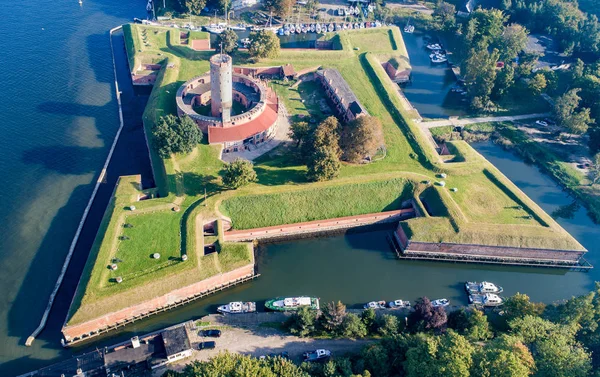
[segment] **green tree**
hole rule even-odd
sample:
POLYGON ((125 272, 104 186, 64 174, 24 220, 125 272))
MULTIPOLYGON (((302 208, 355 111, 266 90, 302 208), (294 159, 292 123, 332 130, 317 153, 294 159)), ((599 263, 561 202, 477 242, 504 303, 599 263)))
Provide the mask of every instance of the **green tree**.
POLYGON ((363 310, 361 314, 361 320, 365 325, 368 331, 374 331, 376 324, 376 314, 374 309, 370 308, 363 310))
POLYGON ((391 365, 391 361, 388 355, 388 351, 384 344, 380 343, 373 343, 364 347, 361 353, 361 356, 364 362, 364 368, 377 377, 382 377, 391 375, 390 371, 392 370, 391 365))
POLYGON ((198 127, 194 121, 187 116, 179 117, 179 118, 169 114, 160 118, 158 122, 154 125, 152 132, 153 146, 162 158, 168 158, 175 153, 189 153, 202 141, 202 135, 198 127))
POLYGON ((576 88, 577 89, 572 89, 556 99, 554 105, 553 109, 553 113, 559 125, 566 127, 569 117, 575 112, 579 105, 581 98, 578 94, 582 89, 576 88))
POLYGON ((330 302, 325 305, 322 310, 322 314, 319 320, 323 328, 329 332, 336 334, 341 332, 342 325, 345 317, 346 317, 346 306, 339 301, 335 302, 330 302))
POLYGON ((528 31, 522 25, 516 24, 511 24, 504 27, 501 33, 493 45, 499 50, 499 59, 507 63, 519 55, 521 51, 523 51, 527 42, 528 31))
POLYGON ((399 324, 398 317, 393 315, 387 314, 383 314, 380 318, 378 322, 378 333, 385 337, 389 337, 398 333, 400 327, 399 324))
POLYGON ((223 183, 228 187, 235 189, 253 182, 257 181, 257 175, 254 169, 253 163, 247 160, 239 158, 236 158, 235 160, 225 165, 223 176, 223 183))
POLYGON ((338 156, 334 148, 328 147, 319 147, 313 151, 307 162, 307 179, 310 181, 321 181, 330 180, 338 176, 341 165, 338 156))
POLYGON ((290 130, 288 134, 291 139, 296 143, 296 147, 299 147, 301 143, 307 141, 312 131, 310 125, 306 122, 295 122, 290 125, 290 130))
POLYGON ((221 51, 221 46, 222 48, 223 52, 230 55, 236 52, 238 48, 238 37, 235 31, 229 29, 224 31, 217 36, 217 41, 214 47, 215 47, 216 51, 221 51))
POLYGON ((468 319, 468 324, 465 330, 463 335, 468 339, 472 341, 482 341, 490 339, 493 335, 490 329, 489 323, 486 315, 480 310, 474 309, 469 312, 468 319))
POLYGON ((464 79, 468 94, 471 99, 471 106, 478 110, 484 109, 489 101, 489 97, 492 91, 497 73, 496 66, 499 54, 496 48, 490 53, 485 45, 480 45, 476 48, 471 49, 467 58, 463 64, 462 72, 464 72, 464 79))
POLYGON ((541 73, 538 73, 535 75, 529 80, 528 87, 531 92, 534 96, 540 95, 546 87, 547 83, 545 75, 541 73))
POLYGON ((590 108, 582 108, 581 110, 574 113, 566 120, 565 125, 570 133, 581 135, 587 132, 590 124, 595 121, 591 117, 590 108))
POLYGON ((264 6, 267 10, 272 11, 278 16, 283 18, 287 18, 292 14, 293 8, 295 1, 291 0, 264 0, 263 3, 264 6))
POLYGON ((518 293, 506 299, 503 306, 504 312, 503 318, 508 322, 516 318, 522 318, 528 315, 535 316, 540 316, 544 312, 545 306, 543 303, 532 303, 527 295, 518 293))
POLYGON ((362 116, 345 125, 342 129, 340 137, 340 143, 342 151, 342 158, 343 160, 355 163, 362 161, 367 156, 373 156, 376 152, 383 144, 383 132, 381 123, 378 118, 370 116, 362 116))
POLYGON ((471 377, 524 377, 532 375, 535 369, 535 363, 532 355, 528 348, 516 337, 503 334, 499 337, 477 349, 473 356, 473 364, 471 370, 471 377))
POLYGON ((434 11, 432 15, 435 21, 433 24, 433 26, 442 30, 450 30, 454 27, 456 23, 456 19, 455 15, 456 13, 456 9, 454 5, 443 1, 439 1, 436 5, 434 11))
POLYGON ((513 86, 515 82, 515 70, 512 64, 505 64, 505 66, 497 73, 495 81, 493 90, 493 94, 494 98, 500 98, 504 97, 513 86))
POLYGON ((261 30, 257 32, 252 32, 249 37, 250 42, 249 51, 250 56, 257 59, 264 58, 275 58, 279 54, 280 48, 280 41, 276 34, 270 31, 266 30, 261 30))
POLYGON ((288 328, 291 333, 297 335, 301 337, 305 337, 310 335, 310 334, 314 333, 317 320, 317 312, 305 306, 304 306, 292 314, 286 322, 285 326, 288 328))
POLYGON ((205 0, 184 0, 185 6, 186 11, 194 15, 200 15, 202 10, 205 8, 207 1, 205 0))
POLYGON ((406 352, 406 360, 405 365, 406 377, 432 377, 436 376, 461 377, 468 377, 473 363, 472 357, 474 349, 467 339, 453 331, 449 330, 446 334, 436 337, 419 334, 415 337, 416 344, 406 352))
POLYGON ((343 320, 341 335, 348 338, 363 338, 368 334, 367 329, 363 322, 362 322, 358 316, 352 313, 347 313, 343 320))
POLYGON ((597 184, 600 180, 600 153, 596 153, 592 159, 592 162, 589 170, 591 178, 591 184, 597 184))
POLYGON ((473 36, 471 40, 472 45, 479 44, 484 45, 488 45, 500 39, 504 30, 504 24, 508 17, 500 10, 492 8, 488 9, 479 8, 471 13, 471 19, 475 21, 476 25, 473 36))

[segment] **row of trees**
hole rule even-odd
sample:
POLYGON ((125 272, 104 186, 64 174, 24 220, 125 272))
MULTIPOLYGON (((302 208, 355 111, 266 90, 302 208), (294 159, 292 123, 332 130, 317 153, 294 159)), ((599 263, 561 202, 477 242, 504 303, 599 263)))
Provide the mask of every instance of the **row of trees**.
MULTIPOLYGON (((267 58, 276 58, 280 51, 280 40, 274 33, 264 30, 252 32, 249 37, 250 42, 248 50, 249 56, 256 59, 267 58)), ((232 30, 226 30, 218 35, 217 42, 214 46, 217 52, 222 51, 225 53, 232 55, 238 50, 238 46, 239 36, 232 30)))
POLYGON ((356 163, 360 162, 367 157, 372 157, 384 143, 381 123, 377 118, 369 116, 362 116, 342 126, 336 117, 330 116, 315 127, 306 122, 296 122, 291 125, 289 135, 294 141, 300 155, 307 165, 307 178, 312 181, 320 181, 333 179, 338 175, 341 165, 340 160, 356 163))
POLYGON ((593 292, 548 306, 531 302, 526 295, 518 294, 507 299, 501 315, 486 316, 482 311, 463 309, 446 314, 443 308, 433 308, 428 299, 422 298, 416 303, 414 312, 404 321, 392 315, 377 316, 373 310, 365 310, 360 316, 347 312, 344 304, 332 302, 325 305, 321 314, 303 308, 286 322, 290 331, 301 336, 359 337, 376 335, 383 338, 366 345, 359 354, 347 356, 335 355, 334 359, 324 364, 302 364, 298 366, 279 357, 261 360, 239 355, 222 354, 206 362, 195 362, 187 366, 182 373, 167 372, 167 377, 232 376, 261 375, 266 376, 302 376, 331 377, 335 376, 414 377, 454 376, 458 377, 525 376, 548 377, 590 377, 599 375, 600 358, 592 357, 600 351, 600 285, 593 292))

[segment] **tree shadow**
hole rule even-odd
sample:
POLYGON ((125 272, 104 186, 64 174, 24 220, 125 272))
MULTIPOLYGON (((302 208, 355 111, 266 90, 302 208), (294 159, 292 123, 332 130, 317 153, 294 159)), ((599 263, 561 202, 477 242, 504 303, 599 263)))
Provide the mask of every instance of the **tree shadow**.
POLYGON ((257 182, 262 185, 271 186, 281 185, 288 184, 293 184, 304 183, 308 182, 306 178, 306 173, 304 170, 292 169, 267 169, 263 167, 259 166, 255 166, 255 170, 257 174, 258 181, 257 182))

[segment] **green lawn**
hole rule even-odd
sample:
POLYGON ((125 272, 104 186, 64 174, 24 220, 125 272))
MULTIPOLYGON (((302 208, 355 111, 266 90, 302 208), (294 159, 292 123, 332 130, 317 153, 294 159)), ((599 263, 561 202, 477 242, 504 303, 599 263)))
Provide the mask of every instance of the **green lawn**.
POLYGON ((413 185, 405 179, 393 179, 385 181, 378 181, 338 186, 324 187, 279 193, 260 195, 235 196, 222 202, 220 210, 234 220, 233 226, 237 229, 246 229, 292 223, 379 212, 399 209, 402 201, 412 198, 413 185))
MULTIPOLYGON (((343 164, 338 178, 329 182, 310 183, 305 180, 305 166, 295 159, 290 147, 280 147, 255 161, 258 182, 234 191, 222 187, 221 174, 223 164, 219 159, 219 146, 208 146, 205 139, 192 153, 163 160, 154 151, 152 140, 148 140, 159 198, 137 202, 139 183, 132 177, 122 178, 104 218, 88 260, 67 323, 79 323, 98 316, 169 292, 222 272, 253 262, 252 248, 247 244, 225 243, 219 234, 218 253, 203 256, 202 220, 220 218, 220 212, 230 217, 236 230, 398 209, 403 200, 415 198, 417 207, 422 210, 421 195, 434 204, 433 215, 406 221, 403 225, 413 240, 437 242, 461 242, 500 245, 578 249, 582 246, 496 169, 465 142, 454 142, 451 146, 462 162, 444 163, 410 115, 404 111, 395 86, 382 68, 379 56, 409 60, 398 27, 359 31, 344 31, 333 37, 342 50, 331 51, 303 50, 282 50, 278 58, 261 60, 257 65, 270 66, 292 63, 296 70, 321 66, 338 69, 367 111, 382 121, 387 157, 374 163, 361 165, 343 164), (159 269, 149 255, 155 251, 161 253, 160 263, 187 253, 188 259, 159 269), (424 181, 439 182, 438 173, 447 173, 446 187, 427 186, 424 181), (110 283, 107 278, 117 273, 133 277, 120 284, 110 283), (123 261, 115 273, 106 269, 116 255, 123 261), (135 215, 124 209, 132 204, 137 207, 135 215), (134 223, 134 228, 122 229, 124 221, 134 223), (118 237, 124 234, 131 239, 122 241, 118 237)), ((174 93, 186 80, 208 70, 208 59, 213 52, 197 52, 179 44, 178 30, 137 25, 124 27, 127 49, 136 62, 160 61, 174 67, 161 69, 143 117, 145 131, 149 135, 154 124, 162 115, 176 113, 174 93)), ((275 82, 271 84, 292 115, 319 118, 324 116, 319 104, 323 98, 317 83, 306 82, 291 90, 286 84, 275 82)), ((240 52, 234 56, 234 65, 249 65, 247 53, 240 52)))

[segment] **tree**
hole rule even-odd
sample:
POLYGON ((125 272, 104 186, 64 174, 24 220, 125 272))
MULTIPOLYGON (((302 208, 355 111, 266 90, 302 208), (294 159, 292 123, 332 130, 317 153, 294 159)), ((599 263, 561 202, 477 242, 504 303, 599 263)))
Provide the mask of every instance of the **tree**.
POLYGON ((495 81, 493 90, 493 94, 494 98, 502 98, 509 90, 513 86, 515 82, 515 70, 512 64, 505 64, 505 66, 497 73, 495 81))
POLYGON ((528 87, 534 96, 536 96, 540 95, 547 85, 547 82, 545 77, 542 73, 538 73, 532 78, 531 78, 528 84, 528 87))
POLYGON ((161 117, 152 130, 153 146, 162 158, 168 158, 175 153, 190 153, 202 139, 202 135, 198 127, 194 121, 186 115, 179 118, 169 114, 161 117))
POLYGON ((493 335, 490 329, 488 320, 486 315, 480 310, 474 309, 469 312, 468 319, 468 324, 465 330, 463 335, 468 339, 472 341, 482 341, 490 339, 493 335))
POLYGON ((228 29, 217 35, 217 41, 215 47, 216 51, 221 51, 221 47, 223 52, 230 55, 237 51, 238 47, 238 37, 236 33, 232 29, 228 29))
POLYGON ((471 369, 471 377, 505 377, 528 376, 532 374, 535 367, 535 363, 530 351, 517 337, 504 334, 490 342, 488 342, 484 347, 477 349, 473 357, 473 365, 471 369))
POLYGON ((362 311, 361 316, 361 320, 365 325, 368 331, 374 331, 374 330, 376 323, 376 314, 374 309, 373 308, 369 308, 362 311))
POLYGON ((314 131, 311 138, 312 148, 316 149, 324 147, 330 148, 338 157, 341 156, 342 152, 339 146, 339 135, 340 125, 338 119, 334 116, 330 116, 321 122, 314 131))
POLYGON ((589 108, 582 108, 577 112, 581 98, 578 94, 582 89, 578 88, 569 90, 569 91, 555 100, 553 112, 559 124, 569 130, 569 132, 576 134, 584 134, 588 129, 590 124, 595 121, 591 118, 591 112, 589 108))
POLYGON ((399 329, 399 324, 398 317, 389 314, 385 314, 381 316, 378 322, 378 333, 385 337, 389 337, 398 333, 399 329))
POLYGON ((471 18, 475 21, 476 25, 473 36, 470 42, 474 45, 476 44, 487 45, 499 40, 504 30, 504 24, 508 18, 501 10, 490 8, 492 9, 487 9, 479 8, 471 13, 471 18))
POLYGON ((414 346, 410 347, 406 353, 406 358, 405 367, 406 377, 429 377, 440 376, 457 377, 468 376, 473 363, 472 357, 474 349, 467 339, 453 331, 449 330, 446 334, 436 337, 419 334, 415 337, 415 342, 414 346))
POLYGON ((290 16, 292 12, 295 1, 291 0, 264 0, 263 3, 266 9, 275 13, 278 17, 286 18, 290 16))
POLYGON ((306 122, 295 122, 290 125, 290 130, 288 134, 291 139, 296 143, 296 147, 299 147, 301 143, 306 142, 311 133, 311 129, 310 125, 306 122))
POLYGON ((314 332, 317 319, 317 312, 305 306, 301 307, 295 312, 290 317, 286 322, 285 326, 288 328, 291 333, 303 337, 308 336, 314 332))
POLYGON ((383 132, 381 123, 378 118, 370 116, 362 116, 345 125, 342 129, 340 140, 343 160, 355 163, 359 162, 367 156, 372 156, 376 153, 377 149, 383 145, 383 132))
POLYGON ((237 158, 233 161, 225 165, 223 177, 223 183, 227 186, 234 189, 244 186, 257 180, 257 175, 253 167, 253 163, 247 160, 239 158, 237 158))
POLYGON ((496 48, 490 53, 485 45, 479 45, 478 48, 471 49, 467 58, 463 64, 464 79, 468 94, 471 99, 471 106, 478 110, 484 109, 489 101, 489 97, 493 88, 497 72, 496 67, 499 54, 496 48))
POLYGON ((337 302, 330 302, 326 304, 322 311, 322 314, 320 318, 320 322, 324 329, 332 333, 337 333, 341 332, 341 328, 345 317, 346 317, 346 306, 339 301, 337 302))
POLYGON ((456 9, 454 5, 443 1, 438 2, 432 15, 436 22, 435 21, 434 25, 442 30, 448 30, 452 29, 455 25, 456 21, 455 15, 456 13, 456 9))
POLYGON ((511 24, 504 27, 502 33, 495 42, 494 45, 500 52, 499 59, 507 63, 517 57, 522 50, 526 47, 528 32, 522 25, 516 24, 511 24))
POLYGON ((341 329, 341 335, 345 337, 352 338, 360 338, 365 337, 368 333, 366 327, 363 323, 358 316, 352 313, 349 313, 344 317, 341 329))
POLYGON ((600 153, 596 153, 592 159, 592 162, 589 170, 590 172, 591 180, 591 184, 597 184, 600 180, 600 153))
POLYGON ((590 115, 590 108, 582 108, 581 110, 574 113, 567 119, 565 125, 570 133, 581 135, 587 132, 590 124, 594 122, 590 115))
POLYGON ((522 318, 528 315, 537 316, 541 315, 544 312, 545 306, 543 303, 532 303, 527 295, 518 293, 506 299, 503 307, 504 309, 504 314, 503 318, 508 322, 516 318, 522 318))
POLYGON ((202 10, 205 8, 207 1, 205 0, 185 0, 185 8, 187 12, 192 14, 195 15, 200 15, 202 10))
POLYGON ((441 332, 445 329, 447 322, 447 318, 446 313, 443 307, 433 307, 430 300, 426 297, 422 297, 417 300, 414 309, 410 316, 410 322, 411 328, 415 331, 433 330, 437 332, 441 332))
POLYGON ((335 152, 335 150, 329 147, 319 147, 313 151, 307 162, 307 179, 310 181, 321 181, 330 180, 337 177, 341 166, 338 155, 335 152))
POLYGON ((364 347, 361 353, 361 356, 364 361, 364 365, 365 369, 371 372, 375 376, 387 376, 391 374, 390 371, 392 369, 390 363, 391 361, 388 355, 388 350, 383 343, 374 343, 368 345, 364 347))
POLYGON ((266 30, 261 30, 257 32, 252 32, 249 37, 250 42, 249 53, 251 57, 260 59, 261 58, 275 58, 279 54, 280 46, 280 41, 276 34, 270 31, 266 30))

